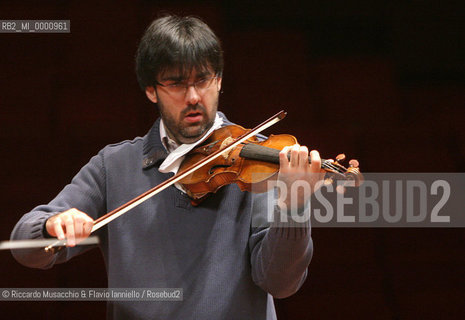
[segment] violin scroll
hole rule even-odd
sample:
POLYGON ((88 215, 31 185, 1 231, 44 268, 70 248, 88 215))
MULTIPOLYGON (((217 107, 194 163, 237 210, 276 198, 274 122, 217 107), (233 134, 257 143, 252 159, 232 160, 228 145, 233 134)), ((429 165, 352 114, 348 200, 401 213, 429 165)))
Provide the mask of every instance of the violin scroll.
POLYGON ((359 168, 359 162, 355 159, 351 159, 349 162, 349 167, 347 168, 340 163, 346 159, 345 154, 340 154, 336 156, 335 161, 329 160, 324 160, 321 167, 327 171, 327 176, 325 179, 325 183, 333 183, 334 180, 345 180, 354 182, 354 186, 358 187, 363 183, 364 179, 362 174, 359 168))

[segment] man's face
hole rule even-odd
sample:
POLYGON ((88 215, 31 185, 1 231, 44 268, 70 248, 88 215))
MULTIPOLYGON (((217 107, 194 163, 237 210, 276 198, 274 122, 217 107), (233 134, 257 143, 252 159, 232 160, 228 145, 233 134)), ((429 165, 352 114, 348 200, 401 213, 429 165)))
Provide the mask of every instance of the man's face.
POLYGON ((215 74, 210 69, 203 72, 198 72, 194 69, 187 79, 180 77, 176 71, 166 71, 158 77, 158 86, 146 88, 146 94, 151 101, 158 104, 159 111, 164 123, 168 135, 179 144, 184 143, 192 143, 200 139, 213 124, 217 112, 219 93, 221 86, 221 78, 215 78, 215 74))

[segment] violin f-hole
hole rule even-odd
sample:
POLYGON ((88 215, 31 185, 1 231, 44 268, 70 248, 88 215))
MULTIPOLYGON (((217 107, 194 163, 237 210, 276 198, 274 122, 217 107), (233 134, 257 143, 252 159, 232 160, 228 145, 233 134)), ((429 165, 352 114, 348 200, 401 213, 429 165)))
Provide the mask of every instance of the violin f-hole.
POLYGON ((215 169, 220 168, 228 168, 232 166, 230 165, 215 165, 211 167, 209 171, 209 174, 213 174, 215 169))

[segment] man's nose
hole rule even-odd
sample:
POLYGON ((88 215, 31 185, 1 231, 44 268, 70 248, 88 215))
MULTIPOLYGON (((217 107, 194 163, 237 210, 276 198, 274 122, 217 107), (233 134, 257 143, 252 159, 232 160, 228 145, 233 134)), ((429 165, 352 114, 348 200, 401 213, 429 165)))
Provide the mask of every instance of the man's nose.
POLYGON ((187 88, 187 89, 185 97, 187 103, 193 105, 197 104, 200 100, 201 98, 198 91, 197 90, 194 85, 189 85, 187 88))

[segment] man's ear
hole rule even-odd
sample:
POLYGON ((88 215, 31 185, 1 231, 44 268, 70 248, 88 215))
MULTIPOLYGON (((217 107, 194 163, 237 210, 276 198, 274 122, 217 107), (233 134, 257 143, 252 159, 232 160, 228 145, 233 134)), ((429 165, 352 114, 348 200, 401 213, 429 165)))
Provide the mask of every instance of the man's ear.
POLYGON ((146 87, 145 92, 148 99, 154 103, 157 103, 157 95, 156 91, 154 87, 150 86, 151 87, 146 87))
POLYGON ((223 78, 219 77, 217 79, 217 91, 219 92, 221 91, 222 79, 223 78))

